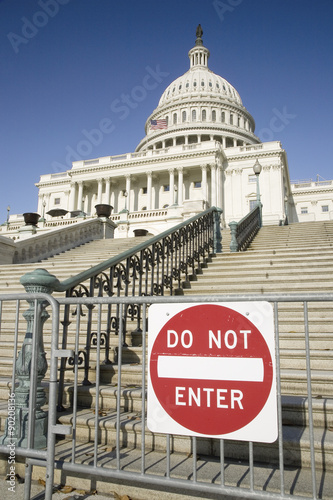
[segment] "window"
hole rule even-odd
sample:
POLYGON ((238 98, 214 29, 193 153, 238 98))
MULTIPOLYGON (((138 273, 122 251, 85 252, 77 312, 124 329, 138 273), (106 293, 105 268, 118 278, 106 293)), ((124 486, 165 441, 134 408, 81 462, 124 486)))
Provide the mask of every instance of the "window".
POLYGON ((177 124, 177 115, 178 114, 174 113, 173 118, 173 124, 177 124))
POLYGON ((209 81, 209 87, 212 88, 212 83, 213 82, 209 81))
POLYGON ((249 203, 249 210, 252 211, 257 205, 257 201, 255 200, 250 200, 249 203))
POLYGON ((204 87, 205 85, 205 83, 202 79, 201 84, 201 86, 204 87))
POLYGON ((194 188, 201 188, 201 181, 194 181, 194 188))
POLYGON ((212 121, 215 122, 216 120, 216 112, 214 109, 212 112, 212 121))
POLYGON ((329 209, 328 205, 322 205, 321 209, 322 207, 322 212, 326 212, 325 213, 329 211, 329 209))
POLYGON ((230 124, 233 125, 233 114, 230 114, 230 124))
POLYGON ((196 121, 196 110, 192 110, 192 121, 196 121))
POLYGON ((194 88, 195 87, 197 86, 197 82, 195 80, 193 83, 194 88))
POLYGON ((226 112, 222 111, 221 118, 222 123, 226 122, 225 121, 225 113, 226 112))
POLYGON ((142 194, 147 194, 147 187, 143 187, 142 190, 142 194))
POLYGON ((163 188, 164 192, 168 192, 170 189, 169 183, 168 185, 164 185, 163 188))
POLYGON ((54 205, 60 205, 60 198, 55 198, 54 201, 54 205))
POLYGON ((183 111, 182 114, 182 122, 186 122, 186 111, 183 111))
POLYGON ((169 118, 170 117, 166 116, 166 123, 167 127, 169 123, 169 118))
POLYGON ((190 88, 189 87, 189 82, 186 82, 186 89, 190 88))
POLYGON ((301 214, 307 214, 308 212, 308 208, 306 207, 301 207, 301 214))
POLYGON ((206 110, 202 110, 202 121, 206 121, 206 110))

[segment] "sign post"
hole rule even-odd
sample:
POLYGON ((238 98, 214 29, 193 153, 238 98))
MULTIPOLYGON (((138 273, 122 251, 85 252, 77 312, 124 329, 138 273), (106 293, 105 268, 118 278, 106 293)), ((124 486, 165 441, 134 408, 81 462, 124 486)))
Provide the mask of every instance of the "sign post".
POLYGON ((153 432, 232 439, 262 442, 274 442, 277 437, 277 415, 273 313, 271 305, 266 302, 239 302, 237 303, 170 304, 152 305, 149 311, 148 354, 148 413, 147 418, 148 428, 153 432))

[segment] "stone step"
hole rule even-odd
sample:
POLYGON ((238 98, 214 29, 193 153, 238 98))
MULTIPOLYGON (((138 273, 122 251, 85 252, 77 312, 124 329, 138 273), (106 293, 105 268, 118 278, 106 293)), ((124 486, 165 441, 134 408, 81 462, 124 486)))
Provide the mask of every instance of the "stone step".
MULTIPOLYGON (((283 428, 284 462, 286 466, 299 467, 310 467, 310 444, 308 432, 304 428, 284 425, 283 428)), ((333 433, 321 428, 314 428, 314 435, 316 466, 328 470, 333 470, 333 433)), ((121 416, 121 433, 122 445, 135 448, 141 446, 142 426, 141 412, 123 412, 121 416)), ((78 411, 76 423, 76 436, 78 441, 86 442, 94 439, 95 431, 95 413, 89 409, 78 411)), ((100 419, 98 432, 101 444, 114 444, 116 439, 116 416, 114 410, 103 412, 100 419)), ((253 448, 255 461, 278 464, 279 456, 278 443, 254 443, 253 448)), ((248 443, 225 440, 225 458, 233 458, 237 460, 248 459, 248 443)), ((166 436, 162 434, 153 434, 146 427, 145 432, 145 442, 146 450, 164 451, 166 446, 166 436)), ((213 439, 197 438, 197 453, 204 456, 208 455, 219 456, 219 441, 213 439)), ((191 438, 184 436, 178 436, 174 435, 172 439, 172 452, 177 453, 188 454, 192 452, 191 438)), ((66 425, 70 425, 72 421, 72 413, 59 414, 59 423, 66 425)))
MULTIPOLYGON (((263 294, 286 293, 295 294, 316 293, 331 293, 332 289, 329 283, 324 287, 322 282, 318 282, 313 280, 309 282, 299 283, 296 281, 288 283, 288 291, 286 292, 286 287, 284 283, 258 283, 254 286, 252 282, 238 284, 234 283, 231 284, 227 282, 217 283, 213 285, 207 283, 207 284, 201 281, 191 282, 191 288, 186 290, 186 295, 233 294, 263 294)), ((266 300, 264 296, 262 300, 266 300)))

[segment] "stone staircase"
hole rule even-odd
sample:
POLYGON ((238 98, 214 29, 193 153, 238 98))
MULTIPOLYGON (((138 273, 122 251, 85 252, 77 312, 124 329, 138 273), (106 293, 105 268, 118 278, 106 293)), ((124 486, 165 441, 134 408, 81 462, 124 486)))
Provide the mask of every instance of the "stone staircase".
MULTIPOLYGON (((333 293, 333 226, 333 222, 302 223, 279 227, 268 226, 261 229, 248 250, 241 253, 230 253, 228 234, 223 240, 223 253, 216 256, 185 292, 186 295, 211 294, 261 294, 272 293, 333 293)), ((279 308, 279 337, 282 385, 284 456, 285 463, 291 467, 307 467, 311 464, 308 432, 308 402, 307 398, 303 309, 301 303, 280 303, 279 308)), ((309 316, 314 424, 317 468, 333 470, 333 313, 332 303, 319 303, 309 305, 309 316)), ((101 240, 92 242, 39 263, 13 266, 0 266, 0 293, 14 293, 24 291, 18 279, 27 272, 38 267, 45 268, 61 281, 127 248, 134 240, 101 240)), ((123 445, 129 447, 140 447, 142 417, 141 412, 142 389, 141 384, 142 377, 141 362, 143 353, 140 340, 136 339, 132 346, 134 325, 129 324, 126 339, 128 346, 122 349, 122 365, 121 423, 123 434, 123 445)), ((115 442, 116 428, 115 424, 117 371, 117 365, 100 365, 101 383, 99 398, 101 416, 99 432, 101 443, 115 442)), ((76 433, 79 440, 86 442, 92 439, 96 431, 93 411, 96 400, 95 385, 80 386, 78 393, 79 410, 76 433)), ((12 342, 10 334, 14 304, 12 310, 4 313, 1 334, 0 361, 1 365, 0 398, 6 401, 8 380, 12 364, 11 354, 12 342)), ((278 446, 274 444, 255 444, 254 449, 254 459, 270 464, 278 462, 278 446)), ((226 445, 225 456, 239 460, 248 459, 248 445, 230 441, 226 445)), ((213 439, 198 439, 198 453, 209 456, 220 453, 213 439)), ((147 431, 146 448, 163 451, 165 447, 165 436, 152 434, 147 431)), ((191 442, 189 438, 178 436, 173 439, 172 448, 174 452, 191 453, 191 442)), ((63 404, 69 407, 72 400, 72 372, 67 372, 66 377, 66 387, 63 404)), ((72 416, 71 410, 59 414, 59 422, 70 424, 72 416)), ((44 337, 46 352, 50 342, 50 333, 46 324, 44 337)), ((116 346, 118 341, 115 337, 112 341, 113 355, 117 354, 116 346)), ((93 362, 89 381, 94 382, 95 369, 93 362)), ((4 424, 4 411, 0 411, 2 431, 4 424)), ((138 244, 142 239, 137 237, 133 243, 138 244)), ((22 341, 25 326, 22 320, 22 341)), ((69 346, 75 341, 70 337, 69 346)))

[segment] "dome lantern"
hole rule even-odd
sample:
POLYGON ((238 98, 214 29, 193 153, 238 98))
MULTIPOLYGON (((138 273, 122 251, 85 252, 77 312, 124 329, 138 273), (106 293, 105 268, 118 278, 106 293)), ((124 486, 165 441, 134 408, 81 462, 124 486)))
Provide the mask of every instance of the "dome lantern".
POLYGON ((208 49, 205 46, 204 48, 202 39, 203 31, 200 24, 199 24, 196 31, 196 37, 195 46, 189 51, 188 55, 190 59, 190 68, 204 67, 208 69, 208 60, 210 53, 208 49))

